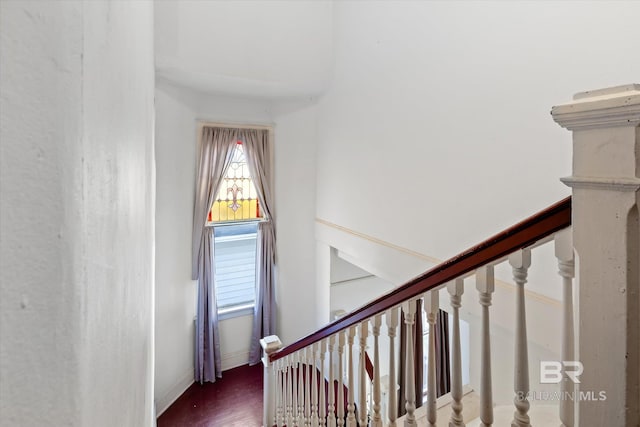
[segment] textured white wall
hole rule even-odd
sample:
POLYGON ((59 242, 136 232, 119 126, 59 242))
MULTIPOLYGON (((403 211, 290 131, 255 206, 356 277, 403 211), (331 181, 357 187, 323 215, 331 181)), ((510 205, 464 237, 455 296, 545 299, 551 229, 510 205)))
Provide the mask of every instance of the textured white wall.
MULTIPOLYGON (((279 310, 278 326, 282 339, 290 342, 318 326, 314 309, 298 304, 314 286, 315 250, 313 221, 315 210, 315 177, 314 110, 297 103, 286 102, 275 104, 265 100, 209 95, 178 87, 159 79, 156 92, 157 110, 156 126, 157 158, 156 255, 156 396, 159 411, 163 410, 193 381, 193 319, 195 315, 196 285, 190 278, 191 256, 190 252, 198 120, 254 124, 275 124, 275 188, 278 249, 278 285, 277 294, 279 310)), ((247 362, 251 329, 250 317, 224 320, 220 325, 223 368, 247 362)), ((325 307, 316 311, 328 312, 328 299, 325 307)))
POLYGON ((255 96, 293 96, 317 94, 326 88, 331 76, 332 35, 331 31, 332 3, 328 1, 241 1, 204 1, 182 0, 158 2, 156 6, 156 63, 159 74, 183 84, 221 93, 255 96))
POLYGON ((1 64, 1 195, 0 374, 0 424, 16 426, 62 425, 149 426, 153 421, 153 249, 154 243, 153 72, 153 11, 151 2, 50 2, 4 1, 0 3, 1 64))

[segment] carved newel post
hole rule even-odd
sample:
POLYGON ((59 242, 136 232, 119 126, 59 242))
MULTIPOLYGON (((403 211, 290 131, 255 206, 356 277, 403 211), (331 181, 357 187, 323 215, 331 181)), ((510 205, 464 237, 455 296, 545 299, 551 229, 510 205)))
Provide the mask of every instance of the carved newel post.
POLYGON ((263 427, 269 427, 274 425, 276 386, 276 377, 269 360, 269 355, 283 347, 279 338, 275 335, 271 335, 260 340, 260 343, 263 349, 263 356, 262 360, 264 368, 263 397, 263 427))
POLYGON ((576 94, 572 102, 553 107, 552 116, 557 123, 573 132, 573 175, 561 180, 572 188, 573 242, 576 253, 577 301, 577 333, 578 349, 576 356, 584 368, 577 385, 581 396, 593 396, 590 400, 576 399, 579 426, 636 426, 640 424, 639 406, 640 356, 640 299, 639 295, 640 231, 638 224, 638 203, 640 184, 640 85, 634 84, 576 94))

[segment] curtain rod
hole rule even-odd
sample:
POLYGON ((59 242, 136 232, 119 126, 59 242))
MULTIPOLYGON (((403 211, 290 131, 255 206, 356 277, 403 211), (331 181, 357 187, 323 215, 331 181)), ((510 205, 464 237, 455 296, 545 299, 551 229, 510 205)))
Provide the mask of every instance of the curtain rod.
POLYGON ((274 125, 254 125, 235 123, 229 123, 211 122, 203 120, 198 120, 199 125, 202 127, 217 127, 226 128, 247 129, 268 130, 270 131, 274 129, 274 125))

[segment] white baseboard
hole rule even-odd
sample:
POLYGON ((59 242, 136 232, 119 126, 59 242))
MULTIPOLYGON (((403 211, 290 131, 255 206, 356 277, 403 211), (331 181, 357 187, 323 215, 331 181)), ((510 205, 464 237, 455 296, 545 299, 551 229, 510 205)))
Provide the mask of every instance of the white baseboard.
POLYGON ((192 368, 173 386, 160 398, 156 400, 156 404, 157 416, 158 417, 190 387, 194 382, 194 374, 192 368))
POLYGON ((221 365, 222 371, 224 371, 237 367, 248 364, 249 360, 249 351, 241 351, 227 354, 223 354, 221 358, 221 365))

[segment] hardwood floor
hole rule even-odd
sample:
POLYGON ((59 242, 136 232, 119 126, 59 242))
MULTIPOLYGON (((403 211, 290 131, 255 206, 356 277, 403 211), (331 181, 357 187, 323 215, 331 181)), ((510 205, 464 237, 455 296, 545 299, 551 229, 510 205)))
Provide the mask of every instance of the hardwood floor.
POLYGON ((260 427, 262 423, 263 401, 263 369, 262 364, 251 367, 246 365, 223 372, 223 378, 218 380, 214 383, 194 384, 188 389, 158 418, 157 427, 260 427))

